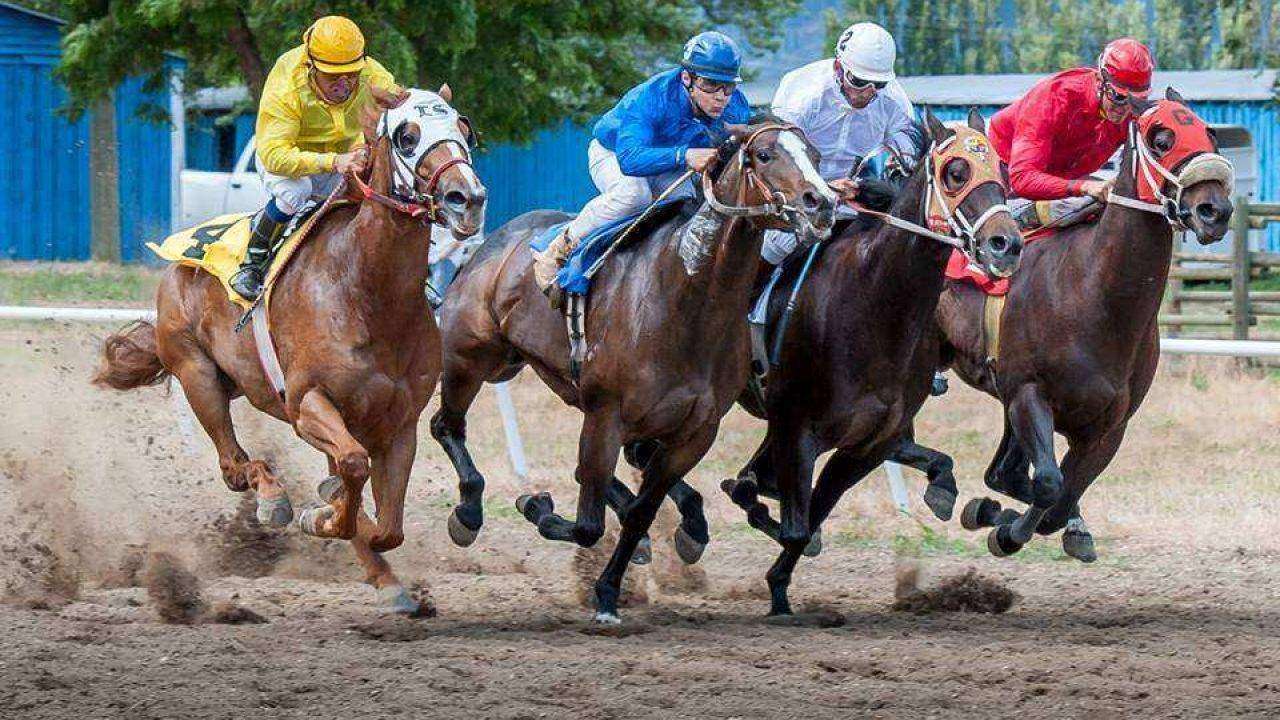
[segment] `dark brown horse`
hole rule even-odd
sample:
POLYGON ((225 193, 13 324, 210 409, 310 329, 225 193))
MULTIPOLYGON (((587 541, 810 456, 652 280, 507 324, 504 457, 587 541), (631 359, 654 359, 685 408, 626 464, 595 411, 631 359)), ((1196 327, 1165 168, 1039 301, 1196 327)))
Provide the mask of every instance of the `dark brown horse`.
POLYGON ((415 89, 399 100, 379 95, 379 102, 395 108, 367 113, 365 135, 371 147, 369 187, 375 200, 336 208, 322 216, 274 283, 270 310, 271 332, 284 378, 285 392, 277 394, 260 364, 252 330, 235 331, 241 312, 214 276, 185 266, 170 266, 157 292, 157 324, 139 323, 109 337, 104 344, 104 366, 94 379, 99 385, 125 390, 177 377, 195 414, 217 448, 223 480, 232 491, 256 490, 261 520, 287 525, 293 513, 286 494, 266 462, 251 459, 236 439, 228 404, 242 394, 258 409, 292 425, 297 434, 326 455, 331 475, 319 491, 328 504, 302 512, 299 527, 315 536, 350 539, 371 583, 394 609, 410 612, 417 607, 380 554, 401 545, 404 498, 416 447, 418 419, 436 385, 440 370, 440 335, 424 297, 430 227, 410 213, 424 198, 432 208, 428 216, 449 224, 458 236, 474 234, 482 225, 486 192, 471 168, 465 138, 470 130, 447 103, 447 88, 440 95, 415 89), (376 524, 361 509, 362 488, 372 478, 377 520, 376 524), (384 133, 374 127, 382 115, 384 133))
MULTIPOLYGON (((647 530, 664 495, 700 460, 714 441, 721 418, 746 386, 748 337, 745 316, 766 227, 797 230, 809 242, 830 229, 836 197, 816 173, 817 156, 793 127, 766 122, 722 148, 719 180, 703 180, 708 200, 691 219, 667 219, 641 235, 641 241, 613 255, 593 283, 585 325, 588 347, 579 382, 572 380, 565 322, 538 291, 531 275, 529 239, 567 218, 564 214, 540 211, 518 217, 489 238, 452 286, 441 315, 445 354, 441 409, 432 421, 432 430, 451 456, 461 479, 462 504, 456 510, 458 530, 474 532, 479 527, 482 480, 465 449, 465 414, 483 382, 510 378, 526 363, 567 403, 585 412, 576 477, 580 486, 576 521, 557 516, 548 493, 521 497, 516 504, 544 537, 591 547, 603 535, 605 501, 611 502, 623 522, 619 542, 596 586, 597 621, 617 622, 617 599, 624 568, 647 530), (620 497, 614 471, 621 448, 627 446, 629 460, 642 468, 642 485, 637 497, 620 497)), ((700 545, 706 542, 704 522, 700 537, 684 538, 700 545)))
MULTIPOLYGON (((1135 121, 1110 203, 1096 222, 1071 227, 1027 247, 1020 270, 1013 277, 1002 319, 998 358, 988 362, 982 331, 984 297, 973 286, 949 283, 936 315, 945 338, 944 355, 966 382, 1001 400, 1005 412, 1004 435, 984 478, 988 487, 1032 506, 1022 515, 986 498, 971 500, 962 513, 962 524, 969 529, 995 526, 987 538, 990 551, 999 557, 1017 552, 1036 532, 1047 535, 1066 527, 1062 546, 1069 555, 1088 562, 1096 558, 1093 539, 1080 517, 1078 500, 1114 456, 1153 379, 1159 356, 1157 314, 1169 272, 1174 225, 1193 230, 1203 244, 1223 238, 1231 215, 1229 167, 1216 153, 1210 130, 1172 91, 1135 121), (1054 432, 1065 436, 1069 448, 1060 466, 1054 457, 1054 432)), ((899 460, 920 466, 946 457, 940 453, 908 442, 899 460)))
POLYGON ((949 130, 926 111, 926 152, 883 221, 860 220, 829 243, 800 292, 794 315, 785 328, 780 359, 767 381, 764 412, 769 424, 765 440, 736 480, 725 480, 724 489, 748 514, 749 522, 778 541, 783 550, 767 576, 772 596, 771 615, 791 613, 787 591, 795 563, 840 496, 888 457, 928 395, 934 371, 933 318, 953 244, 963 244, 966 253, 990 274, 1005 277, 1017 266, 1021 245, 1016 225, 1008 213, 995 154, 985 137, 982 117, 971 112, 968 126, 949 130), (774 521, 756 497, 760 491, 780 499, 780 522, 774 521), (836 450, 813 485, 813 470, 818 455, 836 450))

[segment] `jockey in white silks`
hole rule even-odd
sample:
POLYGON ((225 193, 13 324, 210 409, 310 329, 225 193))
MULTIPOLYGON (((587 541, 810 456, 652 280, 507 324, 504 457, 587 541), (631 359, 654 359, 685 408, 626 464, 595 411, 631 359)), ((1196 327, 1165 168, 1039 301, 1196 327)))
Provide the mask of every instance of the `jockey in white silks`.
MULTIPOLYGON (((912 127, 915 117, 913 106, 895 77, 896 46, 893 37, 879 25, 864 22, 852 25, 841 34, 835 46, 835 58, 816 61, 790 72, 783 77, 772 102, 772 113, 780 119, 800 127, 822 156, 818 172, 845 201, 854 199, 858 185, 850 176, 862 160, 884 146, 892 146, 909 157, 917 152, 917 136, 912 127)), ((771 264, 780 264, 797 246, 796 235, 787 231, 768 230, 762 250, 762 257, 771 264)), ((838 208, 838 216, 849 217, 855 213, 846 204, 838 208)))

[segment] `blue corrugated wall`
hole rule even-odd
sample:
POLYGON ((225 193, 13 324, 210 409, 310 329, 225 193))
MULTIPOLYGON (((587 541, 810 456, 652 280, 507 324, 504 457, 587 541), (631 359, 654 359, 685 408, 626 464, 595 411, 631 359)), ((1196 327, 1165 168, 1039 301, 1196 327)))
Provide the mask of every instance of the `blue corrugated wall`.
MULTIPOLYGON (((54 113, 66 101, 66 93, 51 73, 59 58, 59 23, 0 5, 0 148, 0 195, 8 199, 0 208, 0 258, 30 260, 82 260, 90 258, 90 220, 89 125, 87 117, 72 123, 54 113)), ((139 260, 141 242, 162 238, 170 229, 171 203, 170 126, 146 123, 134 115, 137 108, 148 99, 168 109, 168 92, 150 96, 142 91, 142 81, 132 79, 116 89, 122 258, 139 260)))
POLYGON ((254 134, 254 117, 250 115, 239 115, 229 124, 218 122, 222 112, 192 112, 187 116, 185 140, 185 168, 203 171, 231 171, 241 152, 254 134), (225 134, 230 134, 229 151, 224 155, 220 146, 225 134))

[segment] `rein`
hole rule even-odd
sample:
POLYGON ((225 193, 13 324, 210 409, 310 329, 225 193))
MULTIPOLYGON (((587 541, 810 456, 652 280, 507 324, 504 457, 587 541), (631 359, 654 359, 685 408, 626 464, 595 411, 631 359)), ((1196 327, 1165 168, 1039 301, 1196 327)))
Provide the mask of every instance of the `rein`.
MULTIPOLYGON (((451 138, 445 138, 433 144, 422 155, 423 159, 439 145, 448 142, 458 144, 463 150, 463 158, 453 158, 434 169, 429 179, 424 193, 415 193, 414 201, 407 201, 377 191, 355 173, 349 174, 357 190, 364 199, 374 201, 396 211, 422 221, 426 224, 441 224, 440 207, 435 195, 439 182, 445 171, 457 166, 473 167, 468 149, 464 146, 451 138)), ((402 165, 411 179, 407 182, 400 178, 409 187, 414 187, 415 170, 407 167, 392 148, 392 171, 397 177, 402 173, 402 165)))
POLYGON ((702 184, 705 198, 714 211, 723 216, 733 218, 742 218, 772 215, 782 215, 788 212, 797 212, 796 208, 787 204, 783 194, 768 187, 753 171, 753 167, 747 160, 748 151, 752 143, 762 134, 769 131, 788 132, 795 132, 803 137, 803 133, 799 127, 789 124, 771 124, 759 128, 750 134, 742 143, 737 153, 739 168, 746 182, 740 193, 740 197, 745 196, 745 185, 754 186, 761 195, 770 199, 763 204, 751 206, 739 205, 727 205, 716 198, 713 184, 708 173, 702 173, 702 184))

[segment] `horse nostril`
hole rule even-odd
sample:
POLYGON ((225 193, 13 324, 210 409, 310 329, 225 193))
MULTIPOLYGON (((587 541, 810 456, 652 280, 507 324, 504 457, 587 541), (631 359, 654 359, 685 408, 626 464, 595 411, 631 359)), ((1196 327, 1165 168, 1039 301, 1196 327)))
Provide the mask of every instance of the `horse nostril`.
POLYGON ((465 208, 468 201, 467 197, 463 192, 456 190, 452 190, 448 192, 444 196, 445 203, 455 208, 465 208))
POLYGON ((1203 202, 1196 205, 1195 210, 1198 217, 1204 222, 1210 224, 1215 223, 1222 217, 1217 207, 1212 202, 1203 202))
POLYGON ((817 210, 821 205, 821 199, 813 190, 806 190, 802 195, 802 202, 806 210, 817 210))

